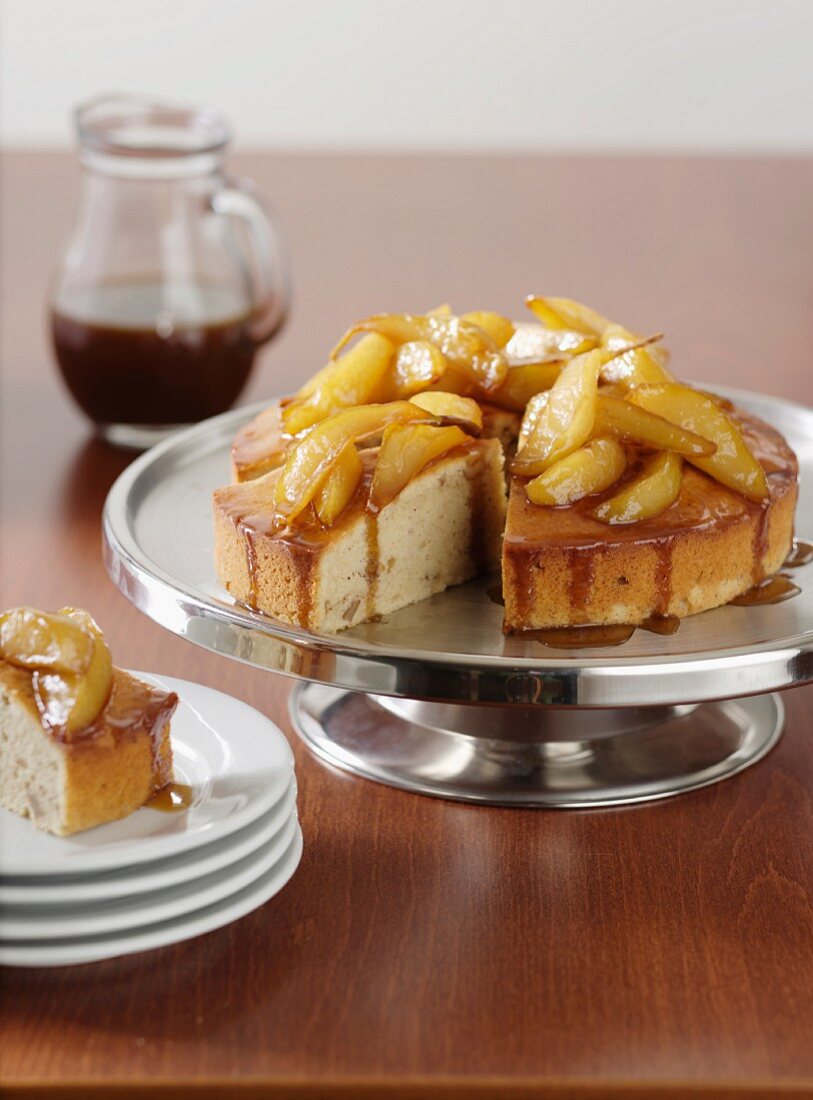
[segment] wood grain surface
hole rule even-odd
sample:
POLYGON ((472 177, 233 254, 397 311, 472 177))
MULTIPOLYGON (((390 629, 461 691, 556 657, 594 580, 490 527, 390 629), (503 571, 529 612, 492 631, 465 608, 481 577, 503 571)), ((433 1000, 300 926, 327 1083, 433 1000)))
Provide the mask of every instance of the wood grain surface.
MULTIPOLYGON (((163 631, 132 608, 112 587, 101 564, 99 521, 104 495, 129 458, 95 441, 65 395, 51 362, 43 322, 48 279, 77 204, 78 170, 67 154, 7 154, 2 167, 1 604, 87 605, 102 622, 118 664, 194 679, 235 695, 269 714, 295 742, 306 853, 288 888, 260 910, 227 928, 174 947, 84 967, 3 971, 1 1072, 5 1098, 48 1094, 63 1097, 201 1095, 307 1097, 596 1097, 813 1095, 813 688, 787 692, 787 733, 765 761, 729 782, 659 803, 613 812, 551 812, 474 808, 401 793, 328 770, 296 743, 286 717, 287 681, 205 653, 163 631)), ((255 176, 283 217, 295 263, 295 306, 284 334, 266 350, 244 400, 286 390, 322 364, 325 350, 349 320, 380 309, 425 309, 449 298, 459 309, 488 307, 514 313, 528 291, 578 296, 638 329, 666 331, 679 374, 813 402, 813 164, 794 160, 287 156, 235 157, 235 166, 255 176)), ((813 535, 813 517, 799 517, 800 534, 813 535)))

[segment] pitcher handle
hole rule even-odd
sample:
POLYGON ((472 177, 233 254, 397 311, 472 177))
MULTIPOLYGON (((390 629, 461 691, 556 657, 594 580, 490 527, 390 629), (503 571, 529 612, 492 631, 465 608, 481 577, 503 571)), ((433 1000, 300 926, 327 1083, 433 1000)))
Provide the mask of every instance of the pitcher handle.
POLYGON ((251 252, 248 265, 253 299, 252 320, 249 327, 249 335, 258 344, 264 343, 278 330, 286 314, 290 297, 290 282, 286 251, 276 214, 262 197, 251 179, 227 179, 224 185, 212 194, 209 203, 211 212, 240 220, 246 226, 251 252))

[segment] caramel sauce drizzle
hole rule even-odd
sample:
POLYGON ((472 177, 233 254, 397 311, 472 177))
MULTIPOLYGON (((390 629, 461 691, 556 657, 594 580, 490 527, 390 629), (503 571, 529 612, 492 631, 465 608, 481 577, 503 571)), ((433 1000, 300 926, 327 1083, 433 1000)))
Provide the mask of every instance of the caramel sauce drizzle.
POLYGON ((588 547, 586 551, 575 548, 569 552, 568 559, 569 594, 571 607, 577 615, 585 612, 589 602, 595 575, 596 561, 596 550, 588 547))
POLYGON ((258 604, 258 588, 257 584, 258 564, 258 557, 255 539, 256 533, 250 526, 240 523, 245 537, 246 561, 249 585, 249 591, 248 602, 251 607, 256 609, 258 604))
POLYGON ((658 616, 667 617, 672 598, 672 547, 664 541, 655 544, 656 561, 655 576, 655 602, 658 616))
POLYGON ((380 567, 380 556, 378 518, 377 514, 367 510, 366 517, 367 557, 366 568, 367 589, 366 594, 366 616, 368 620, 375 618, 375 613, 380 567))
POLYGON ((111 730, 120 735, 136 734, 145 728, 150 728, 154 769, 157 768, 162 732, 175 710, 178 699, 174 693, 167 693, 144 682, 131 677, 114 668, 112 689, 105 707, 91 724, 74 736, 73 742, 100 736, 111 730))
POLYGON ((768 546, 768 534, 769 500, 758 506, 759 510, 755 525, 753 556, 753 567, 752 578, 754 586, 758 586, 765 576, 764 567, 764 561, 768 546))
POLYGON ((313 607, 313 555, 309 553, 298 566, 297 601, 297 615, 299 623, 309 629, 313 607))
POLYGON ((533 584, 532 563, 528 563, 529 567, 525 569, 525 583, 518 589, 517 596, 518 612, 521 619, 526 620, 528 619, 533 602, 533 584))
POLYGON ((150 730, 150 741, 153 774, 157 773, 161 765, 161 745, 165 728, 177 706, 177 696, 173 693, 167 694, 140 681, 128 678, 119 680, 114 671, 114 686, 109 703, 101 718, 106 720, 107 724, 119 730, 135 730, 147 726, 150 730), (118 694, 119 707, 111 706, 112 698, 118 694), (121 707, 121 713, 116 713, 121 707))

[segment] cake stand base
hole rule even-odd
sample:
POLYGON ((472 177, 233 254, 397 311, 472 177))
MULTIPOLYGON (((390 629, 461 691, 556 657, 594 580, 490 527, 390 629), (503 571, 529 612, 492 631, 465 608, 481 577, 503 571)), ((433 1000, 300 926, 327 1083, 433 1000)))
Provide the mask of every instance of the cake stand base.
POLYGON ((298 684, 291 695, 290 712, 296 731, 319 758, 336 767, 388 785, 436 797, 494 805, 560 808, 587 808, 628 804, 671 796, 728 778, 761 759, 779 740, 785 715, 778 695, 763 695, 687 706, 601 709, 442 704, 370 695, 312 683, 298 684))

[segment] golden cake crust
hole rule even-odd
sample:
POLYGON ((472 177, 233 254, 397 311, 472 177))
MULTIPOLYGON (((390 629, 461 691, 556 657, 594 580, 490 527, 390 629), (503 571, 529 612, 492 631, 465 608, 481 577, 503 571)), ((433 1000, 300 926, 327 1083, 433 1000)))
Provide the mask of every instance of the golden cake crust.
POLYGON ((634 524, 609 526, 588 515, 596 497, 565 508, 541 508, 527 501, 524 478, 512 477, 502 561, 506 632, 585 624, 640 623, 654 615, 683 617, 726 603, 781 567, 792 543, 798 472, 797 459, 779 432, 755 418, 733 412, 749 448, 766 471, 771 496, 765 505, 752 503, 686 463, 679 498, 660 516, 634 524))

